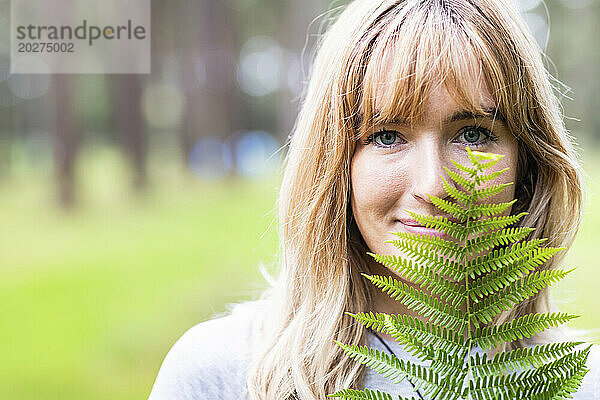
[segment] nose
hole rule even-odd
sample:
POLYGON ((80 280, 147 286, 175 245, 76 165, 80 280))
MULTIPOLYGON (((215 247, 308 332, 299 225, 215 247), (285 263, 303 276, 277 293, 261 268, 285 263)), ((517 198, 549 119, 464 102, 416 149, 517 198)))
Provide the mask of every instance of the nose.
POLYGON ((440 147, 436 141, 427 141, 416 147, 416 153, 413 159, 413 183, 412 196, 420 202, 431 203, 429 195, 444 199, 448 196, 444 188, 442 178, 445 174, 444 166, 449 162, 440 147))

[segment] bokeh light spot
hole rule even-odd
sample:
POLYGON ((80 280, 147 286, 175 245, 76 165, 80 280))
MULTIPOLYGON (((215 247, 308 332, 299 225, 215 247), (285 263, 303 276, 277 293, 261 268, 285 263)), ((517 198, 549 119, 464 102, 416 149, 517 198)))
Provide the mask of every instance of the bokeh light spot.
POLYGON ((11 73, 7 79, 7 84, 13 94, 21 99, 28 100, 38 98, 46 94, 50 84, 50 80, 49 69, 46 63, 38 57, 27 55, 15 59, 12 63, 11 73), (46 71, 42 74, 38 73, 32 74, 31 71, 46 71))
POLYGON ((180 123, 183 114, 185 101, 182 91, 179 87, 171 84, 159 83, 155 83, 146 87, 142 96, 142 106, 145 117, 150 126, 160 129, 165 129, 173 127, 180 123))
POLYGON ((282 79, 283 60, 284 56, 283 51, 279 45, 273 38, 266 36, 256 36, 249 39, 244 45, 240 53, 240 61, 237 72, 237 79, 241 89, 246 93, 255 97, 261 97, 272 93, 276 91, 280 88, 282 79))
POLYGON ((249 131, 242 134, 235 144, 234 149, 235 164, 237 169, 240 174, 249 178, 258 178, 266 176, 278 170, 280 163, 280 157, 278 152, 279 144, 275 138, 269 133, 262 131, 249 131))
POLYGON ((199 178, 203 180, 212 181, 221 180, 229 174, 232 168, 232 160, 230 147, 220 139, 213 137, 206 137, 200 139, 195 143, 190 152, 188 158, 188 165, 191 171, 199 178))
POLYGON ((530 11, 534 9, 539 6, 542 2, 542 0, 517 0, 517 5, 519 9, 519 11, 524 12, 530 11))
POLYGON ((549 36, 549 27, 547 23, 545 18, 538 14, 533 12, 522 13, 523 18, 528 26, 540 48, 545 50, 548 42, 549 36))

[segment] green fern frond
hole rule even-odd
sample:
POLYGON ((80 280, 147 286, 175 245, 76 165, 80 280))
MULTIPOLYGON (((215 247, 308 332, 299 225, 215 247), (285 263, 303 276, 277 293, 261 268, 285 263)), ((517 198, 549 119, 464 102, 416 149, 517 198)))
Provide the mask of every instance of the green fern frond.
POLYGON ((562 400, 571 399, 573 395, 581 385, 584 377, 589 371, 585 365, 581 365, 566 377, 552 379, 544 383, 542 389, 536 394, 530 396, 530 400, 562 400))
POLYGON ((445 178, 442 178, 443 186, 445 190, 451 198, 460 203, 465 204, 469 201, 470 201, 471 197, 469 194, 463 191, 458 189, 454 186, 449 183, 448 182, 445 178))
POLYGON ((388 241, 385 243, 391 243, 400 249, 406 248, 404 243, 410 243, 425 249, 432 250, 436 250, 438 254, 452 258, 458 258, 464 254, 464 248, 455 242, 436 237, 405 232, 391 232, 400 239, 396 241, 388 241))
POLYGON ((489 168, 493 166, 500 160, 505 156, 498 154, 484 152, 474 151, 467 147, 466 150, 469 157, 474 166, 475 166, 481 171, 489 168))
POLYGON ((429 198, 432 204, 438 208, 446 213, 451 215, 456 218, 461 222, 464 222, 469 216, 469 212, 456 203, 451 202, 437 197, 436 196, 428 195, 429 198))
MULTIPOLYGON (((519 265, 517 264, 514 272, 505 270, 494 272, 480 278, 470 287, 469 292, 470 297, 474 302, 478 302, 481 297, 496 293, 517 281, 524 276, 529 271, 526 267, 524 271, 518 269, 519 265)), ((553 270, 551 271, 543 271, 543 272, 551 275, 548 279, 552 279, 552 283, 560 279, 565 275, 571 272, 573 270, 553 270)))
POLYGON ((336 341, 334 342, 345 351, 346 355, 359 362, 369 367, 390 380, 397 384, 403 381, 409 374, 404 370, 410 369, 411 363, 399 359, 395 356, 386 353, 376 349, 372 349, 366 346, 350 345, 346 345, 340 342, 336 341))
POLYGON ((366 346, 346 345, 336 341, 336 343, 345 351, 346 355, 359 362, 369 367, 390 380, 395 383, 399 383, 407 378, 417 389, 421 389, 427 394, 432 394, 442 399, 454 400, 460 398, 460 393, 456 391, 454 383, 452 379, 442 379, 438 374, 424 366, 412 363, 409 361, 401 360, 394 356, 366 346))
POLYGON ((344 389, 337 392, 327 396, 334 398, 339 398, 343 400, 417 400, 415 397, 407 398, 400 396, 394 398, 389 394, 384 392, 367 389, 363 390, 344 389))
POLYGON ((474 344, 485 349, 491 349, 498 346, 503 342, 511 342, 526 338, 530 338, 539 333, 551 327, 556 327, 580 316, 564 313, 539 313, 537 314, 529 314, 497 326, 477 328, 473 336, 474 344))
POLYGON ((457 355, 451 355, 436 348, 435 353, 435 357, 430 366, 431 370, 435 372, 440 376, 449 377, 457 381, 463 381, 466 376, 468 371, 464 364, 464 358, 457 355))
POLYGON ((494 294, 486 298, 473 304, 472 313, 473 319, 485 324, 492 323, 495 317, 499 315, 503 311, 508 311, 515 305, 539 292, 541 290, 563 278, 571 271, 557 270, 539 271, 532 274, 521 280, 512 282, 504 288, 493 289, 489 287, 489 292, 495 292, 494 294))
POLYGON ((490 233, 467 240, 465 247, 467 253, 472 255, 482 253, 500 245, 505 246, 516 242, 526 237, 536 229, 532 228, 522 227, 520 228, 508 228, 503 230, 490 233))
POLYGON ((532 386, 539 382, 527 375, 510 374, 512 375, 495 375, 478 378, 474 378, 470 383, 468 394, 473 400, 498 399, 522 399, 527 397, 516 397, 519 391, 523 392, 530 391, 532 386))
POLYGON ((555 382, 559 379, 576 375, 584 363, 587 356, 585 352, 569 354, 559 359, 535 369, 531 369, 518 373, 503 375, 495 375, 483 377, 479 377, 472 380, 469 390, 469 395, 474 399, 528 399, 546 392, 549 385, 555 382))
POLYGON ((391 320, 393 317, 387 314, 380 314, 375 315, 372 313, 360 313, 358 314, 348 314, 364 325, 385 333, 391 334, 398 343, 404 346, 407 351, 422 361, 432 360, 434 355, 433 349, 423 343, 415 337, 400 332, 391 320))
POLYGON ((563 343, 550 343, 527 348, 518 348, 511 351, 498 353, 490 359, 485 353, 471 356, 471 365, 473 376, 500 375, 532 367, 538 367, 549 360, 558 358, 571 351, 584 342, 565 342, 563 343))
MULTIPOLYGON (((466 300, 466 295, 460 284, 444 276, 452 275, 451 271, 446 271, 442 274, 438 274, 427 267, 413 263, 412 260, 408 260, 394 256, 380 256, 372 253, 368 253, 377 261, 394 271, 408 280, 416 284, 420 284, 424 288, 430 290, 432 295, 438 295, 444 298, 452 307, 459 308, 466 300)), ((454 277, 464 277, 464 273, 457 271, 453 275, 454 277)))
POLYGON ((542 265, 552 257, 559 252, 566 249, 564 248, 559 248, 545 247, 547 248, 533 250, 531 254, 531 257, 526 261, 525 266, 531 270, 533 270, 538 267, 542 265))
POLYGON ((415 386, 415 390, 421 390, 426 395, 441 400, 455 400, 460 399, 461 395, 460 391, 456 389, 460 383, 460 380, 452 377, 442 377, 434 371, 430 369, 420 366, 413 365, 411 380, 415 386))
MULTIPOLYGON (((464 358, 463 348, 456 348, 456 338, 452 338, 444 340, 439 340, 443 336, 445 332, 437 332, 437 337, 434 333, 416 329, 417 325, 413 325, 410 330, 396 318, 387 315, 385 325, 386 332, 390 334, 398 343, 403 344, 406 350, 414 354, 417 353, 420 357, 422 361, 431 360, 439 360, 435 352, 441 352, 451 356, 456 356, 457 353, 464 358), (432 339, 441 345, 434 347, 432 345, 432 339)), ((449 329, 441 328, 448 332, 449 329)), ((426 325, 425 329, 429 328, 426 325)))
POLYGON ((422 321, 413 317, 406 315, 390 315, 383 313, 359 313, 355 314, 351 314, 356 320, 360 322, 368 328, 373 328, 381 332, 387 333, 393 336, 396 333, 403 336, 411 336, 425 345, 442 350, 451 355, 458 355, 464 357, 466 343, 464 337, 455 330, 446 328, 422 321))
MULTIPOLYGON (((475 185, 474 181, 468 179, 451 170, 446 167, 444 167, 444 169, 450 179, 456 184, 462 187, 463 189, 467 191, 471 191, 473 190, 475 185)), ((456 162, 455 165, 457 165, 456 162)))
MULTIPOLYGON (((443 257, 439 255, 433 250, 429 250, 426 248, 419 248, 418 246, 405 243, 401 243, 400 247, 407 258, 415 264, 423 265, 436 272, 451 277, 456 280, 464 279, 466 273, 464 266, 459 263, 443 257)), ((399 257, 377 255, 376 259, 381 262, 389 264, 390 266, 402 264, 399 257)))
POLYGON ((511 247, 498 250, 494 250, 492 256, 479 257, 473 262, 474 266, 471 270, 471 277, 476 280, 470 285, 469 293, 473 300, 478 301, 471 296, 475 295, 482 297, 492 292, 488 288, 499 288, 507 285, 535 270, 536 262, 542 264, 544 259, 549 256, 556 253, 561 249, 551 248, 547 247, 538 252, 539 245, 535 239, 524 244, 518 243, 511 247))
POLYGON ((469 216, 472 218, 491 217, 503 213, 509 209, 516 201, 516 199, 509 202, 505 202, 492 204, 483 204, 471 206, 469 210, 469 216))
MULTIPOLYGON (((448 195, 444 197, 429 196, 431 203, 445 215, 453 216, 452 222, 445 217, 418 214, 405 210, 422 226, 446 233, 452 240, 404 232, 394 233, 397 239, 386 242, 395 246, 401 255, 386 255, 368 254, 404 279, 400 281, 388 276, 365 275, 375 286, 416 313, 419 317, 371 312, 348 314, 366 327, 389 335, 415 357, 428 365, 419 365, 367 347, 339 344, 347 355, 398 383, 405 379, 430 399, 441 400, 560 400, 568 398, 578 389, 587 371, 586 363, 590 349, 576 350, 582 342, 551 343, 498 353, 492 356, 478 351, 495 349, 502 344, 533 337, 545 330, 565 323, 579 316, 565 313, 533 313, 501 323, 496 322, 499 316, 565 277, 571 270, 549 270, 544 264, 564 248, 545 247, 546 239, 528 239, 534 228, 515 226, 527 213, 505 215, 517 200, 493 204, 490 200, 513 183, 492 184, 506 169, 491 171, 503 156, 467 150, 471 166, 465 166, 453 161, 457 171, 445 168, 449 179, 442 178, 443 186, 448 195)), ((392 400, 389 394, 368 390, 340 390, 333 397, 367 400, 392 400)))
MULTIPOLYGON (((468 175, 469 179, 474 177, 478 174, 479 170, 475 167, 468 167, 461 164, 453 160, 451 160, 451 161, 458 170, 468 175)), ((466 180, 467 186, 470 182, 466 180)), ((450 170, 446 170, 447 173, 450 170)))
POLYGON ((562 249, 546 247, 540 250, 540 246, 546 239, 536 239, 528 242, 521 243, 517 243, 512 246, 493 250, 491 253, 483 256, 478 256, 475 260, 467 261, 467 268, 471 273, 471 279, 478 277, 471 287, 474 292, 481 286, 493 281, 500 281, 503 277, 511 281, 513 281, 536 269, 537 266, 542 264, 562 249))
POLYGON ((459 311, 453 308, 448 304, 434 297, 430 296, 410 285, 387 276, 368 275, 364 274, 373 284, 394 299, 399 301, 407 307, 430 319, 432 323, 440 325, 449 329, 461 329, 465 326, 466 321, 459 311))
POLYGON ((501 170, 485 175, 476 176, 474 179, 475 186, 482 185, 497 178, 504 173, 508 171, 509 167, 501 170))
POLYGON ((571 374, 581 366, 585 364, 590 352, 591 346, 581 350, 569 353, 553 361, 546 363, 530 372, 531 376, 537 378, 540 382, 548 377, 559 378, 565 375, 571 374))
POLYGON ((467 237, 467 232, 464 225, 449 221, 446 217, 433 216, 427 215, 427 216, 418 214, 413 212, 409 210, 405 210, 410 214, 413 219, 428 228, 433 228, 441 231, 447 234, 457 240, 463 240, 467 237))
MULTIPOLYGON (((472 196, 472 201, 477 202, 481 201, 494 196, 500 193, 508 187, 514 184, 511 181, 510 183, 500 184, 494 185, 481 189, 474 190, 472 196)), ((469 198, 468 195, 465 195, 466 198, 469 198)))
POLYGON ((516 223, 523 217, 529 213, 523 212, 516 215, 503 216, 495 217, 490 217, 483 219, 471 221, 469 226, 471 235, 475 235, 484 232, 488 232, 504 228, 511 225, 516 223))

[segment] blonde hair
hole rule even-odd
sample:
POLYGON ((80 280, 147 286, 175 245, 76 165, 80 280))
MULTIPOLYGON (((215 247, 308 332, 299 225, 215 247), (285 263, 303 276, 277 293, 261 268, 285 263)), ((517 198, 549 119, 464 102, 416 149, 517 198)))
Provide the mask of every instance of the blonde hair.
MULTIPOLYGON (((583 193, 581 174, 573 144, 563 124, 562 116, 538 47, 510 0, 437 0, 373 1, 359 0, 350 4, 323 37, 291 140, 279 201, 281 269, 277 283, 267 295, 268 306, 263 328, 263 346, 256 353, 248 374, 247 385, 250 399, 322 399, 339 389, 362 385, 363 367, 346 357, 333 340, 365 345, 367 331, 344 313, 367 311, 371 300, 371 288, 360 274, 370 270, 365 255, 367 248, 353 220, 349 204, 350 182, 350 164, 360 126, 379 118, 419 119, 432 84, 443 84, 460 105, 479 111, 480 105, 470 97, 467 85, 482 74, 503 120, 518 140, 519 161, 515 195, 518 199, 512 213, 529 212, 520 224, 537 228, 532 237, 548 237, 548 246, 570 247, 580 223, 583 193), (386 103, 376 112, 373 105, 378 77, 386 66, 385 61, 391 55, 395 63, 385 73, 393 87, 386 103), (471 58, 479 61, 479 71, 464 67, 471 58)), ((514 317, 548 308, 547 293, 542 292, 499 317, 498 323, 514 317)), ((561 257, 555 257, 542 266, 549 269, 556 266, 561 257)))

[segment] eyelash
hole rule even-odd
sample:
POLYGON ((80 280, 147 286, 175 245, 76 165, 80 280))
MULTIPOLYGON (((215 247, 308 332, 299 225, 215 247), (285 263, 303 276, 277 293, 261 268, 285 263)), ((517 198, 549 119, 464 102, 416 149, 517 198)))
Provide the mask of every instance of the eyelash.
MULTIPOLYGON (((470 130, 476 130, 482 132, 486 137, 482 141, 478 142, 468 143, 469 146, 476 147, 482 146, 490 142, 496 142, 499 138, 489 130, 483 127, 479 126, 468 126, 461 129, 459 133, 459 136, 470 130)), ((385 133, 394 133, 397 138, 401 138, 397 132, 393 130, 387 129, 382 129, 368 136, 368 137, 362 141, 366 145, 372 144, 376 147, 383 148, 389 148, 395 146, 396 144, 385 146, 377 144, 374 140, 376 137, 385 133)))
POLYGON ((496 142, 499 138, 490 131, 490 130, 483 127, 474 125, 475 126, 469 126, 462 128, 459 132, 459 137, 466 132, 470 130, 476 130, 484 134, 485 138, 482 141, 473 143, 468 143, 469 146, 476 147, 482 146, 487 144, 490 142, 496 142))
POLYGON ((375 137, 382 135, 385 133, 392 133, 396 135, 396 138, 401 138, 399 134, 395 131, 391 129, 383 129, 371 134, 365 139, 364 138, 363 142, 366 146, 372 143, 375 147, 386 148, 386 149, 394 146, 396 145, 394 144, 387 146, 383 146, 375 142, 375 137))
POLYGON ((398 132, 388 129, 382 129, 370 135, 365 139, 364 138, 363 143, 366 145, 373 143, 375 147, 386 148, 392 147, 395 145, 386 146, 378 145, 378 144, 374 142, 375 137, 381 135, 385 133, 394 133, 398 139, 399 137, 398 132))

